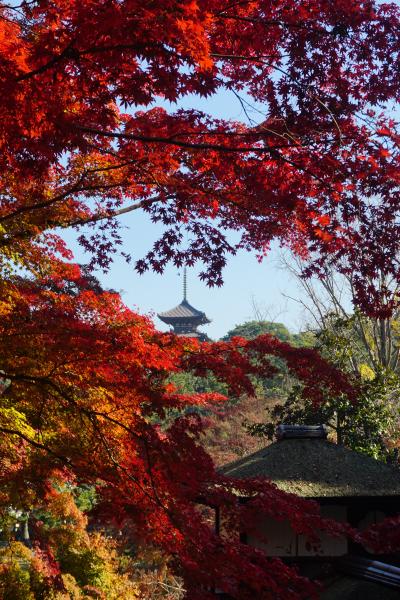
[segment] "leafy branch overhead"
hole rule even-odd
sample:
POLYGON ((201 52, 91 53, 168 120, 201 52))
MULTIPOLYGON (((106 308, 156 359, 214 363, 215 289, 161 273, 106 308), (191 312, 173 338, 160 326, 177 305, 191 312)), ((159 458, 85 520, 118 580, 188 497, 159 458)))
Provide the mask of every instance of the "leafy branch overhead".
POLYGON ((93 262, 107 269, 119 238, 117 217, 133 210, 144 210, 166 230, 147 255, 135 263, 139 272, 152 268, 161 272, 167 263, 206 263, 202 276, 212 285, 220 285, 227 257, 243 247, 263 256, 273 239, 313 258, 311 269, 316 271, 328 260, 340 263, 345 256, 354 272, 357 303, 371 313, 387 314, 396 302, 373 284, 380 268, 397 279, 398 231, 398 127, 392 112, 381 108, 398 102, 399 74, 396 66, 399 50, 397 4, 310 2, 249 2, 229 4, 214 0, 197 2, 159 1, 150 8, 132 0, 94 4, 31 2, 16 6, 2 2, 2 63, 0 77, 3 117, 0 132, 2 195, 0 244, 7 256, 17 255, 27 267, 35 261, 31 242, 63 252, 62 242, 47 233, 57 227, 96 225, 92 233, 82 232, 81 244, 93 254, 93 262), (245 123, 219 119, 191 108, 170 113, 156 104, 166 100, 178 103, 192 93, 211 98, 215 94, 232 94, 244 109, 245 123), (227 235, 230 230, 242 232, 234 244, 227 235))

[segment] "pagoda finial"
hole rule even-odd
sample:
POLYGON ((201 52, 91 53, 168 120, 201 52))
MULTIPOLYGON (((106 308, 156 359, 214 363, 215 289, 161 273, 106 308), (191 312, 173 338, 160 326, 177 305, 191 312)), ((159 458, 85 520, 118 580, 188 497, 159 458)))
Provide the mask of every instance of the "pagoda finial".
POLYGON ((185 302, 187 299, 187 270, 186 266, 184 266, 183 279, 183 298, 185 302))

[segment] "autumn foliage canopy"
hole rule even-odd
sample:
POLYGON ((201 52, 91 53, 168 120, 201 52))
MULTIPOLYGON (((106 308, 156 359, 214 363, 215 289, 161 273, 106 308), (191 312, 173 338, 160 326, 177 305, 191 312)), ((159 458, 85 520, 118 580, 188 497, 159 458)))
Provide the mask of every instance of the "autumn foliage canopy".
MULTIPOLYGON (((318 0, 258 0, 241 2, 156 0, 35 0, 19 3, 0 2, 0 45, 0 304, 1 372, 11 383, 3 393, 0 411, 2 489, 0 499, 3 512, 12 507, 27 510, 47 502, 65 485, 92 484, 98 496, 96 519, 163 549, 184 579, 188 598, 205 598, 214 586, 238 598, 307 598, 316 589, 284 565, 239 542, 238 536, 220 540, 199 516, 198 506, 225 503, 234 523, 249 524, 254 511, 290 520, 295 530, 311 535, 316 526, 339 532, 339 524, 321 521, 316 506, 286 495, 262 481, 243 483, 234 490, 255 499, 239 507, 229 481, 220 476, 199 443, 203 423, 194 415, 169 419, 170 410, 225 401, 220 395, 181 395, 170 382, 171 372, 187 371, 200 375, 212 372, 235 393, 251 393, 251 374, 272 375, 269 356, 278 355, 304 384, 304 394, 321 403, 326 393, 356 395, 350 383, 311 350, 296 349, 267 335, 250 342, 242 339, 202 345, 157 332, 150 321, 126 308, 117 294, 100 290, 72 259, 59 231, 70 226, 81 231, 80 243, 91 255, 90 267, 108 268, 120 243, 119 228, 123 213, 142 209, 165 228, 162 236, 134 266, 140 273, 150 268, 161 273, 166 264, 204 264, 202 276, 210 285, 220 285, 227 257, 243 247, 263 257, 274 239, 310 260, 310 270, 319 274, 328 261, 345 273, 351 271, 358 305, 370 315, 387 316, 397 301, 381 283, 383 276, 399 281, 399 136, 395 110, 400 95, 400 9, 395 3, 318 0), (167 110, 168 102, 188 105, 194 95, 212 98, 213 94, 231 94, 242 107, 244 118, 241 122, 219 119, 194 109, 167 110)), ((53 565, 46 576, 62 593, 63 585, 54 542, 37 525, 36 540, 44 563, 53 565)))

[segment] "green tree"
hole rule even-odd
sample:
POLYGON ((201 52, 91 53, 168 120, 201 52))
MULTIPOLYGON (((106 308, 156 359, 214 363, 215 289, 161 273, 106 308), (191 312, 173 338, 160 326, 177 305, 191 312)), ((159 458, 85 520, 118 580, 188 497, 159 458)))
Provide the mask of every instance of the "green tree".
POLYGON ((277 423, 326 424, 338 442, 350 448, 367 454, 383 461, 397 461, 397 446, 400 435, 398 398, 400 391, 400 375, 378 360, 372 361, 370 356, 378 356, 374 351, 373 327, 370 319, 356 313, 347 318, 331 313, 324 316, 324 326, 314 334, 315 345, 324 357, 346 372, 354 379, 360 390, 357 402, 352 402, 343 397, 327 397, 322 405, 317 406, 310 400, 301 397, 301 385, 294 385, 284 401, 271 408, 267 407, 267 422, 254 423, 247 426, 249 433, 258 436, 265 436, 272 440, 277 423), (358 327, 361 321, 365 335, 370 334, 371 344, 368 348, 368 339, 360 339, 358 327))
POLYGON ((247 339, 253 339, 260 335, 269 334, 274 336, 283 341, 288 342, 292 342, 292 335, 284 324, 263 320, 253 320, 237 325, 225 335, 222 339, 227 341, 236 336, 243 337, 247 339))
POLYGON ((398 453, 395 440, 399 438, 398 411, 395 401, 388 402, 388 397, 393 399, 399 391, 398 378, 385 375, 375 377, 371 380, 362 382, 359 396, 357 402, 352 402, 343 397, 329 398, 321 405, 317 406, 310 400, 303 400, 300 395, 300 386, 296 386, 283 403, 278 404, 268 411, 268 417, 266 422, 247 425, 247 430, 253 435, 273 439, 276 425, 280 423, 300 423, 312 425, 323 423, 328 426, 338 442, 350 448, 386 462, 396 462, 398 453))
MULTIPOLYGON (((263 320, 253 320, 237 325, 224 336, 223 340, 227 341, 237 336, 252 339, 265 334, 271 335, 282 341, 297 347, 312 347, 315 343, 315 337, 312 332, 303 332, 296 334, 292 334, 286 326, 282 323, 263 320)), ((296 381, 289 374, 285 362, 279 358, 273 357, 270 362, 277 368, 277 373, 273 378, 266 380, 255 379, 255 387, 258 395, 262 395, 273 396, 281 398, 288 394, 296 381)))

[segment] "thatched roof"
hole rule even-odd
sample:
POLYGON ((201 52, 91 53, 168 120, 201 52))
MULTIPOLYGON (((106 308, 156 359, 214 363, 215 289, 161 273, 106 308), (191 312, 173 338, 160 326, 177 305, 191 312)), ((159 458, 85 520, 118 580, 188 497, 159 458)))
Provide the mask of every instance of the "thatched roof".
POLYGON ((279 489, 305 497, 311 497, 400 496, 400 470, 369 457, 323 439, 283 439, 257 452, 222 467, 221 472, 228 476, 240 479, 254 477, 264 477, 273 481, 279 489))

